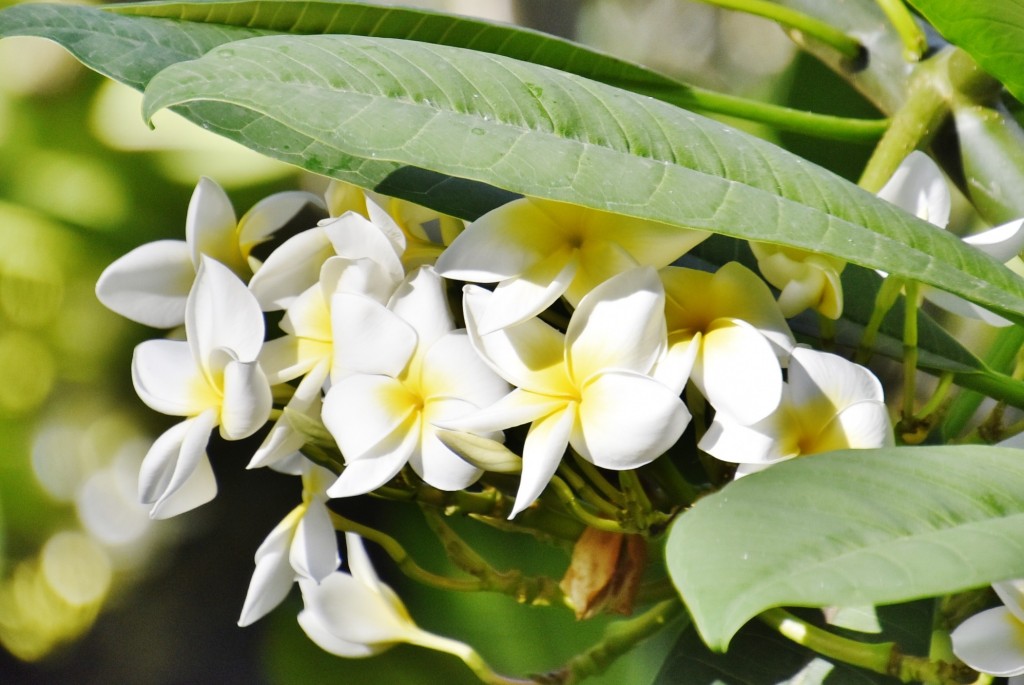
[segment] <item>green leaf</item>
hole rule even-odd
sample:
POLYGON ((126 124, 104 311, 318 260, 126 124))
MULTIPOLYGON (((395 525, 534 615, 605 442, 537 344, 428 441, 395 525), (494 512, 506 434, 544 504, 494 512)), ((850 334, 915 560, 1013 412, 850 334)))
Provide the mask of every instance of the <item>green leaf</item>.
POLYGON ((1001 81, 1018 100, 1024 101, 1024 54, 1019 47, 1024 39, 1024 3, 1020 0, 1002 0, 995 2, 964 2, 960 0, 910 0, 910 4, 918 10, 945 39, 969 52, 984 70, 1001 81))
MULTIPOLYGON (((1024 315, 1024 282, 1005 267, 949 235, 776 146, 672 106, 568 74, 490 54, 409 41, 353 36, 270 36, 220 46, 194 62, 175 64, 154 78, 146 92, 146 116, 162 108, 197 101, 226 103, 260 113, 265 118, 339 153, 421 167, 514 191, 657 221, 837 255, 849 261, 935 285, 1018 319, 1024 315)), ((330 174, 319 155, 292 149, 308 170, 330 174)), ((230 109, 221 124, 231 130, 230 109)))
POLYGON ((779 128, 836 139, 862 142, 877 140, 887 128, 887 121, 843 118, 790 109, 699 88, 644 67, 551 35, 524 28, 425 10, 329 0, 194 0, 190 2, 150 2, 109 6, 110 11, 126 14, 174 19, 190 22, 246 27, 291 34, 345 34, 404 39, 463 48, 501 55, 554 68, 665 101, 687 109, 737 116, 779 128))
POLYGON ((895 448, 833 452, 783 463, 735 482, 699 502, 675 522, 667 541, 666 558, 671 576, 704 640, 712 649, 724 650, 737 630, 751 618, 770 607, 887 604, 957 592, 1024 573, 1024 451, 984 446, 895 448))

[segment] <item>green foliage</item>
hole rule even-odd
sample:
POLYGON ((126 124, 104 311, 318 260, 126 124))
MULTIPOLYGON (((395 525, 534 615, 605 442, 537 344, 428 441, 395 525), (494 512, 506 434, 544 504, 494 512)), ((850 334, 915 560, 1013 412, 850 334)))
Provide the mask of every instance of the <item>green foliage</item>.
POLYGON ((706 643, 723 651, 736 631, 749 619, 768 608, 785 605, 813 607, 894 603, 965 590, 998 579, 1024 575, 1024 504, 1018 494, 1024 489, 1024 463, 1018 450, 977 446, 897 448, 835 452, 787 462, 738 481, 701 501, 673 525, 666 552, 669 569, 706 643))

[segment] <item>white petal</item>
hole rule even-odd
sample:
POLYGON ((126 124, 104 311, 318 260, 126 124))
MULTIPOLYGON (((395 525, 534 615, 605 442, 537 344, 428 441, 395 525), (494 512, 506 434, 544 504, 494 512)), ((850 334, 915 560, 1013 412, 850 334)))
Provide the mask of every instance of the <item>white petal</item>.
POLYGON ((977 614, 966 620, 951 633, 953 653, 970 667, 981 672, 997 676, 1014 676, 1024 674, 1024 625, 1005 607, 998 607, 977 614))
POLYGON ((750 324, 739 319, 720 319, 710 327, 703 339, 700 358, 694 370, 694 380, 716 410, 723 410, 740 423, 750 424, 766 417, 778 407, 782 395, 783 381, 781 368, 773 348, 768 339, 750 324))
POLYGON ((1024 579, 1013 579, 1009 580, 992 583, 992 588, 1007 608, 1018 620, 1024 623, 1024 579))
POLYGON ((584 387, 578 410, 579 421, 574 427, 570 441, 573 447, 582 456, 600 467, 619 470, 641 466, 655 459, 669 449, 681 436, 690 419, 690 415, 678 395, 650 377, 626 371, 616 371, 598 375, 584 387))
POLYGON ((731 419, 723 413, 719 413, 715 418, 700 441, 698 447, 719 460, 735 463, 767 464, 799 455, 799 447, 791 440, 781 440, 780 436, 785 435, 779 416, 770 417, 753 425, 744 425, 731 419))
POLYGON ((546 391, 563 392, 571 385, 565 365, 565 338, 561 333, 538 319, 530 319, 520 324, 495 331, 486 335, 480 335, 478 323, 484 312, 492 295, 481 288, 474 286, 466 286, 463 297, 466 322, 471 341, 478 354, 503 378, 519 388, 542 393, 546 391))
POLYGON ((435 428, 429 422, 431 418, 442 419, 446 416, 457 416, 473 409, 473 405, 460 400, 447 400, 438 402, 433 402, 426 408, 420 448, 411 455, 410 464, 416 473, 428 484, 441 490, 450 491, 462 490, 477 480, 482 472, 453 452, 438 439, 435 428))
POLYGON ((523 452, 523 467, 520 484, 510 519, 531 505, 540 495, 546 487, 557 470, 568 444, 569 436, 575 420, 575 407, 569 406, 561 410, 538 419, 532 425, 525 440, 523 452))
POLYGON ((208 410, 196 417, 187 419, 165 431, 153 444, 140 466, 139 483, 140 500, 145 504, 157 503, 178 489, 191 474, 201 459, 205 459, 205 448, 212 430, 216 423, 216 411, 208 410))
POLYGON ((201 256, 205 255, 223 263, 233 270, 240 268, 243 264, 237 236, 237 220, 230 200, 222 188, 209 178, 202 177, 197 185, 191 198, 186 217, 186 240, 191 249, 193 263, 198 271, 201 256))
POLYGON ((1010 321, 993 313, 988 310, 951 293, 927 286, 921 285, 921 291, 924 298, 943 309, 949 312, 968 318, 979 320, 996 327, 1006 327, 1012 325, 1010 321))
POLYGON ((363 543, 362 537, 352 532, 345 532, 346 556, 351 575, 372 591, 379 593, 385 586, 379 578, 363 543))
POLYGON ((327 210, 323 200, 314 194, 302 191, 284 191, 264 198, 251 207, 237 224, 237 233, 242 252, 246 255, 253 247, 266 240, 276 231, 285 225, 307 205, 312 205, 327 210))
POLYGON ((369 493, 384 485, 398 474, 408 461, 421 439, 416 420, 410 418, 376 445, 373 453, 365 455, 358 459, 348 461, 343 471, 333 485, 328 488, 327 493, 332 498, 348 497, 369 493))
POLYGON ((257 357, 264 340, 264 325, 263 314, 256 300, 243 283, 224 265, 208 257, 202 256, 194 287, 189 296, 186 308, 186 326, 188 341, 193 345, 194 355, 201 364, 207 364, 214 349, 223 348, 233 351, 240 361, 254 361, 257 357))
POLYGON ((616 275, 629 271, 642 265, 623 247, 614 239, 594 239, 586 238, 579 253, 580 265, 575 277, 565 292, 565 298, 574 308, 578 308, 582 299, 598 286, 616 275))
POLYGON ((258 362, 245 362, 231 361, 225 366, 223 379, 224 395, 220 415, 221 435, 227 439, 236 440, 250 436, 263 426, 268 419, 273 403, 269 384, 258 362))
POLYGON ((333 336, 333 352, 332 378, 335 383, 351 373, 381 374, 393 377, 399 376, 409 363, 417 347, 418 341, 416 332, 406 321, 377 302, 364 296, 342 293, 332 296, 331 317, 333 336))
POLYGON ((349 259, 344 257, 334 256, 325 262, 320 274, 320 286, 324 297, 328 299, 335 293, 351 293, 367 296, 382 304, 386 304, 400 282, 400 278, 396 279, 395 275, 387 272, 380 264, 370 259, 349 259))
POLYGON ((698 332, 693 338, 688 335, 670 334, 668 338, 668 348, 665 353, 656 363, 650 375, 677 394, 681 394, 689 379, 697 357, 701 349, 702 334, 698 332))
POLYGON ((510 385, 494 372, 475 351, 465 330, 450 332, 433 344, 427 352, 421 369, 420 386, 424 399, 455 398, 465 401, 478 408, 488 406, 506 395, 511 389, 510 385))
POLYGON ((312 581, 304 580, 299 582, 307 612, 314 614, 322 627, 332 636, 345 642, 380 647, 403 641, 406 635, 415 628, 412 622, 396 613, 383 593, 376 592, 352 576, 338 572, 330 575, 318 585, 312 581))
POLYGON ((300 513, 301 507, 295 509, 271 532, 260 546, 256 554, 256 565, 251 579, 238 623, 242 627, 249 625, 263 617, 284 600, 295 580, 295 572, 288 561, 288 556, 296 515, 300 513))
POLYGON ((890 446, 895 442, 886 404, 875 400, 864 400, 849 404, 831 421, 827 424, 815 441, 815 451, 820 452, 850 448, 857 449, 890 446))
POLYGON ((322 266, 335 252, 324 228, 317 227, 297 234, 276 248, 268 257, 249 282, 249 288, 266 312, 287 308, 295 297, 317 283, 322 266))
POLYGON ((950 211, 950 196, 945 179, 937 165, 923 152, 913 151, 903 161, 883 188, 878 192, 878 196, 923 219, 944 228, 948 222, 950 211))
POLYGON ((319 614, 306 610, 302 610, 297 617, 299 625, 312 642, 328 653, 347 658, 363 658, 373 656, 380 653, 390 647, 390 644, 374 645, 366 645, 345 640, 331 633, 328 626, 319 614))
POLYGON ((1004 263, 1016 256, 1024 249, 1024 219, 1018 219, 1001 225, 963 238, 964 242, 976 247, 999 261, 1004 263))
POLYGON ((510 393, 493 404, 473 413, 461 416, 433 420, 434 425, 447 429, 483 434, 525 424, 557 411, 566 406, 569 401, 565 398, 542 395, 516 388, 510 393))
POLYGON ((135 348, 132 361, 132 381, 138 395, 147 406, 159 412, 174 416, 194 416, 209 408, 219 406, 219 397, 209 385, 200 367, 193 358, 191 349, 186 341, 162 340, 147 340, 135 348))
MULTIPOLYGON (((305 444, 306 438, 301 432, 293 429, 286 412, 275 423, 247 466, 250 469, 275 464, 295 453, 305 444)), ((285 408, 316 419, 320 418, 321 391, 328 374, 329 364, 325 361, 319 364, 307 375, 300 382, 285 408)))
POLYGON ((337 255, 352 260, 368 259, 377 263, 396 283, 403 278, 404 272, 398 255, 393 245, 381 228, 355 212, 348 212, 340 217, 321 224, 331 241, 337 255))
POLYGON ((326 361, 329 366, 332 349, 330 344, 289 335, 266 342, 260 352, 259 361, 270 384, 277 385, 294 379, 307 373, 322 361, 326 361))
POLYGON ((454 321, 447 302, 442 281, 433 268, 429 266, 423 266, 411 273, 396 290, 387 307, 411 326, 416 332, 421 351, 425 352, 440 338, 454 329, 454 321))
POLYGON ((195 277, 195 268, 191 260, 188 245, 183 241, 163 240, 145 244, 129 252, 108 266, 101 275, 96 286, 96 294, 101 303, 120 315, 143 324, 158 328, 171 328, 184 323, 185 302, 195 277))
POLYGON ((578 212, 583 210, 579 207, 523 198, 506 204, 482 216, 467 227, 440 256, 437 262, 437 271, 446 278, 475 282, 497 282, 519 275, 566 244, 565 234, 559 218, 552 215, 549 209, 555 206, 578 212))
POLYGON ((341 559, 338 552, 336 534, 326 506, 319 497, 314 497, 310 502, 296 528, 289 552, 290 565, 301 577, 320 582, 339 567, 341 559))
POLYGON ((604 369, 612 368, 647 373, 666 348, 667 338, 664 310, 665 301, 661 282, 653 269, 646 267, 628 271, 607 280, 584 297, 569 324, 566 335, 567 358, 572 378, 579 384, 604 369))
POLYGON ((833 413, 837 413, 853 403, 864 400, 884 401, 883 389, 877 378, 866 368, 833 354, 798 346, 793 352, 789 367, 789 380, 793 405, 799 408, 806 407, 810 410, 824 412, 824 408, 831 406, 833 413))
POLYGON ((384 376, 360 374, 348 377, 333 385, 327 394, 324 402, 322 418, 327 428, 334 437, 346 461, 384 455, 379 447, 389 436, 407 426, 408 420, 418 414, 418 402, 400 381, 384 376))
POLYGON ((212 500, 217 495, 217 483, 208 458, 204 451, 191 473, 179 487, 154 504, 150 511, 150 517, 154 519, 167 519, 192 510, 212 500))
POLYGON ((481 334, 486 334, 502 328, 521 323, 539 314, 557 300, 566 290, 579 269, 579 258, 575 250, 564 248, 531 265, 520 275, 501 281, 495 289, 480 323, 481 334))
POLYGON ((287 333, 306 339, 330 343, 332 339, 332 335, 330 319, 329 300, 318 285, 314 285, 292 300, 280 322, 280 328, 287 333))

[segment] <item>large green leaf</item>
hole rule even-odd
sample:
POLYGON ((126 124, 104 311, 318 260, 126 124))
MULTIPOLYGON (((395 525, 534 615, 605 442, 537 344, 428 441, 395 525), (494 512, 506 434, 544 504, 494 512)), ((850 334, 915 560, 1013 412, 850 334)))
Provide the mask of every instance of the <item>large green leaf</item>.
POLYGON ((670 533, 666 553, 669 571, 707 645, 724 651, 735 632, 750 618, 771 607, 887 604, 955 592, 1024 574, 1024 451, 982 446, 896 448, 834 452, 783 463, 733 483, 701 501, 677 520, 670 533))
POLYGON ((854 141, 876 140, 885 130, 886 121, 845 119, 782 108, 696 87, 644 67, 570 41, 530 29, 426 10, 333 0, 193 0, 186 2, 170 0, 109 6, 111 12, 174 19, 190 22, 246 27, 291 34, 345 34, 398 38, 471 49, 505 56, 547 66, 646 95, 689 109, 730 113, 742 112, 744 117, 780 128, 854 141))
POLYGON ((1024 101, 1024 53, 1019 49, 1024 38, 1024 3, 1020 0, 1001 0, 994 2, 964 2, 960 0, 910 0, 911 4, 920 11, 943 37, 970 53, 984 70, 1001 81, 1020 100, 1024 101))
MULTIPOLYGON (((670 105, 551 69, 490 54, 409 41, 355 36, 274 36, 247 40, 216 48, 199 60, 173 65, 153 79, 147 91, 145 112, 196 101, 224 103, 257 112, 280 126, 344 154, 422 167, 529 195, 564 201, 681 226, 833 254, 852 262, 932 284, 1019 319, 1024 313, 1024 282, 1006 268, 949 235, 776 146, 670 105)), ((330 175, 334 171, 317 152, 289 149, 310 170, 330 175)), ((220 125, 231 130, 232 110, 226 110, 220 125)))

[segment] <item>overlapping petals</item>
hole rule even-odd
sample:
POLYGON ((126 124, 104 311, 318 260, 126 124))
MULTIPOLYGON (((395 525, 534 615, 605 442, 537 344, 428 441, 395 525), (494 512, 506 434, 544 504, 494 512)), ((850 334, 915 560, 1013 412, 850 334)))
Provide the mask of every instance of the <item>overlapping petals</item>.
POLYGON ((204 178, 196 186, 187 212, 185 241, 164 240, 142 245, 109 265, 97 282, 96 293, 99 300, 107 307, 127 318, 156 328, 171 328, 184 323, 186 301, 203 255, 216 259, 242 278, 248 278, 260 263, 250 256, 252 250, 290 220, 307 204, 323 205, 315 195, 296 191, 275 194, 259 202, 239 222, 228 197, 221 187, 210 179, 204 178))
POLYGON ((991 584, 1004 605, 984 611, 969 618, 957 627, 951 634, 953 653, 974 670, 994 676, 1009 677, 1024 675, 1024 579, 1015 579, 991 584))
POLYGON ((457 417, 494 402, 508 391, 508 386, 477 357, 464 331, 456 331, 439 275, 428 265, 413 271, 385 306, 365 295, 335 294, 332 319, 335 344, 335 373, 323 407, 323 421, 337 442, 347 465, 328 493, 335 498, 370 492, 394 477, 408 463, 430 486, 457 491, 478 479, 480 471, 454 454, 437 437, 434 422, 457 417))
POLYGON ((187 302, 185 316, 186 341, 155 340, 142 343, 136 348, 132 369, 133 383, 141 399, 155 410, 187 419, 160 436, 145 458, 140 475, 140 496, 144 503, 154 505, 150 513, 155 517, 171 516, 208 501, 217 492, 204 450, 211 430, 219 425, 221 435, 229 440, 248 437, 267 421, 272 403, 269 385, 256 359, 263 341, 264 323, 258 304, 238 278, 219 262, 202 255, 196 280, 187 302))
POLYGON ((676 392, 648 375, 666 347, 663 288, 653 268, 637 268, 612 277, 582 298, 564 335, 536 319, 488 333, 481 332, 480 322, 495 296, 476 286, 467 286, 463 296, 467 325, 474 347, 496 372, 518 388, 491 406, 462 419, 444 422, 445 428, 485 431, 532 423, 524 445, 522 478, 512 517, 536 500, 551 478, 569 444, 582 456, 598 466, 613 469, 633 468, 650 462, 674 444, 689 422, 689 414, 676 392))
POLYGON ((524 198, 509 203, 486 214, 470 225, 438 259, 437 269, 444 277, 472 282, 498 283, 491 302, 479 325, 483 334, 525 321, 538 314, 563 295, 575 307, 592 288, 610 277, 639 265, 666 266, 710 235, 702 231, 688 231, 662 224, 547 200, 524 198))
POLYGON ((880 383, 869 370, 835 355, 799 347, 793 351, 788 371, 788 377, 778 409, 761 421, 746 426, 720 410, 701 441, 699 447, 718 459, 741 464, 737 476, 761 469, 780 460, 839 449, 881 447, 893 444, 892 430, 880 383))
POLYGON ((758 267, 765 279, 780 290, 778 305, 785 317, 790 318, 810 308, 831 319, 839 319, 843 309, 843 294, 840 276, 846 263, 832 256, 769 243, 751 242, 750 247, 758 262, 758 267))
POLYGON ((318 584, 339 568, 340 560, 335 533, 326 504, 326 488, 334 480, 334 474, 304 459, 299 459, 298 472, 303 481, 303 502, 292 510, 268 536, 258 549, 255 556, 256 567, 248 590, 239 621, 240 626, 249 625, 267 614, 285 598, 295 580, 307 580, 318 584))
POLYGON ((666 295, 666 318, 668 329, 668 352, 658 365, 654 376, 679 393, 690 376, 716 410, 722 410, 741 423, 754 423, 774 411, 780 402, 783 384, 781 367, 795 344, 792 334, 767 286, 753 272, 736 262, 729 262, 714 274, 680 267, 667 267, 660 272, 666 295))

